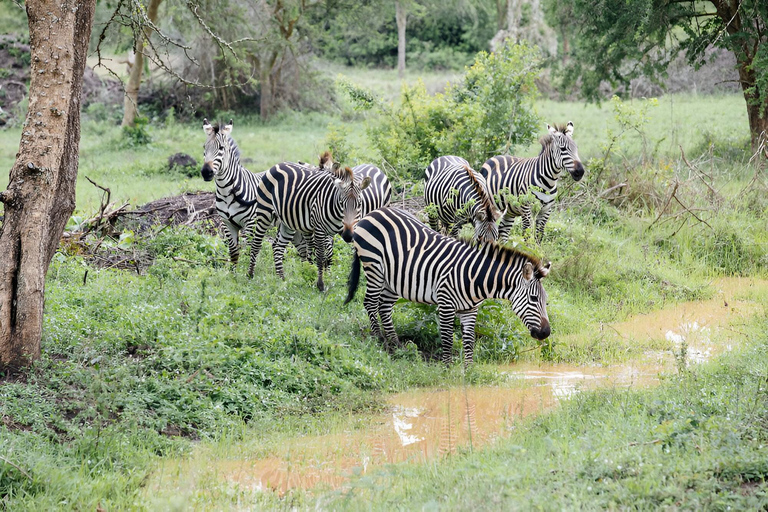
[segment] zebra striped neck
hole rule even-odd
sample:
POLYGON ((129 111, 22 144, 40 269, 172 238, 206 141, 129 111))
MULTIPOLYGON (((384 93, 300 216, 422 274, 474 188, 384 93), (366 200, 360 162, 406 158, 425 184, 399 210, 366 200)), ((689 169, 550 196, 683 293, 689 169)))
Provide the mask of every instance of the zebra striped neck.
POLYGON ((540 278, 543 267, 541 260, 529 254, 514 248, 495 243, 473 244, 471 240, 463 238, 458 241, 476 250, 476 256, 470 267, 469 275, 474 284, 475 293, 478 298, 497 298, 510 300, 521 280, 523 266, 529 262, 533 265, 535 277, 540 278))

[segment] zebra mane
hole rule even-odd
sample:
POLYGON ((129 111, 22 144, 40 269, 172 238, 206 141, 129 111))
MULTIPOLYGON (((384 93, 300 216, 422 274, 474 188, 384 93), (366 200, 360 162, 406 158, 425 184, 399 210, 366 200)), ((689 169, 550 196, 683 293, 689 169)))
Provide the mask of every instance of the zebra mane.
POLYGON ((240 163, 241 153, 239 147, 234 139, 230 135, 228 138, 230 144, 231 152, 230 158, 235 160, 238 164, 240 163))
POLYGON ((495 210, 494 203, 489 195, 487 190, 478 180, 473 169, 465 165, 464 168, 475 191, 481 199, 481 207, 486 210, 487 217, 490 221, 494 221, 494 216, 495 210))
POLYGON ((490 257, 494 255, 504 257, 504 259, 509 260, 519 257, 523 257, 533 264, 535 275, 539 276, 544 267, 542 259, 530 253, 505 244, 500 244, 497 242, 490 242, 479 244, 470 237, 463 236, 456 239, 465 245, 472 247, 489 255, 490 257))
MULTIPOLYGON (((540 138, 539 141, 542 147, 541 153, 543 153, 548 146, 553 142, 554 138, 553 134, 548 132, 548 133, 540 138)), ((559 133, 565 134, 567 129, 567 125, 555 123, 553 126, 556 132, 561 132, 559 133)))
POLYGON ((320 155, 319 166, 322 170, 329 161, 333 163, 332 156, 332 155, 330 151, 325 151, 320 155))

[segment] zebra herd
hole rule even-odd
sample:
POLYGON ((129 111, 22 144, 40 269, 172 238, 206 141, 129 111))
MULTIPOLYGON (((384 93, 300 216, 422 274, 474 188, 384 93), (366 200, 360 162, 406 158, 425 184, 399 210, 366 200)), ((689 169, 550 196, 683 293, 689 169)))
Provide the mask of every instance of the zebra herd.
POLYGON ((277 225, 277 235, 272 245, 276 274, 284 279, 283 258, 288 242, 296 245, 300 257, 314 262, 318 270, 317 288, 324 291, 323 272, 329 267, 336 233, 355 248, 345 305, 354 299, 362 267, 368 280, 363 304, 371 322, 371 332, 389 349, 400 345, 391 316, 397 298, 437 305, 443 362, 451 363, 454 319, 457 315, 461 323, 465 365, 472 362, 478 306, 487 298, 508 299, 533 338, 544 341, 550 334, 545 292, 540 281, 548 275, 552 264, 505 245, 514 218, 522 215, 524 230, 531 226, 531 205, 513 199, 530 192, 542 203, 536 222, 536 240, 541 240, 557 190, 557 179, 565 168, 577 182, 585 174, 573 136, 573 123, 548 128, 548 134, 541 139, 542 151, 537 158, 500 156, 489 159, 478 174, 463 157, 445 156, 435 159, 426 170, 425 196, 429 227, 407 211, 389 207, 392 190, 384 172, 370 164, 342 168, 327 151, 320 156, 318 167, 303 163, 282 162, 263 172, 253 174, 241 164, 239 149, 231 135, 233 123, 213 125, 203 120, 206 137, 202 178, 216 183, 216 208, 225 225, 224 233, 233 266, 239 261, 239 233, 250 233, 251 252, 247 275, 252 278, 257 257, 268 228, 277 225), (475 232, 471 240, 455 239, 465 223, 472 223, 475 232), (448 236, 438 231, 441 223, 448 236))

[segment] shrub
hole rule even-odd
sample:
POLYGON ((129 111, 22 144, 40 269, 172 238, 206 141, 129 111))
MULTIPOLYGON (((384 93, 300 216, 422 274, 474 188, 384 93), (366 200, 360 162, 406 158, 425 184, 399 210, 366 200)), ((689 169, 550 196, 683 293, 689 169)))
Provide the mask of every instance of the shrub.
POLYGON ((467 69, 461 83, 447 86, 446 92, 430 96, 422 82, 412 87, 403 86, 400 105, 385 104, 368 91, 343 80, 341 86, 360 110, 373 110, 376 116, 373 124, 369 125, 368 134, 372 144, 395 171, 395 177, 404 180, 422 178, 425 167, 439 155, 456 154, 466 158, 473 166, 479 166, 490 156, 507 153, 515 146, 528 144, 533 140, 538 119, 533 110, 533 100, 538 93, 533 80, 538 76, 539 59, 537 50, 524 45, 510 44, 493 53, 480 52, 473 65, 467 69))

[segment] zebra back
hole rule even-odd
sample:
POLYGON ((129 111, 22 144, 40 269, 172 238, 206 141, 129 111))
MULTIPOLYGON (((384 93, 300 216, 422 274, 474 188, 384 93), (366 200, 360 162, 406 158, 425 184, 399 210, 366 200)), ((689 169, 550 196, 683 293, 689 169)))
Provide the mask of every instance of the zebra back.
POLYGON ((501 155, 490 158, 483 165, 481 171, 486 180, 489 191, 499 209, 503 210, 509 208, 509 200, 503 192, 506 188, 513 197, 527 194, 529 189, 544 206, 554 202, 557 192, 557 183, 563 169, 567 170, 577 182, 583 177, 584 168, 579 159, 577 146, 572 137, 574 124, 570 122, 566 125, 548 126, 548 134, 539 139, 542 147, 540 154, 536 157, 524 158, 506 155, 501 155))
POLYGON ((365 188, 354 176, 350 168, 346 168, 342 178, 336 178, 328 172, 318 172, 301 164, 286 162, 274 166, 266 172, 258 189, 258 215, 268 216, 273 213, 280 221, 293 230, 304 233, 312 233, 317 230, 326 235, 348 232, 350 238, 352 228, 359 217, 361 188, 365 188))

